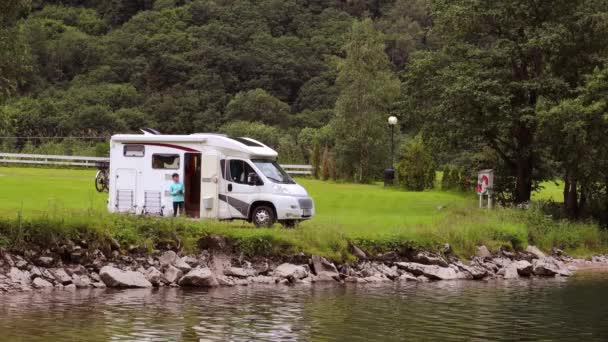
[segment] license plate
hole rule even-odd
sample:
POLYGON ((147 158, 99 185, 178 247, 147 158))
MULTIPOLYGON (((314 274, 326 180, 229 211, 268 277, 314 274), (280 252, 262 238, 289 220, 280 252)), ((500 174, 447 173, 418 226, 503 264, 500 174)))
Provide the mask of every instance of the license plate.
POLYGON ((302 216, 311 216, 312 212, 311 209, 303 209, 303 213, 302 216))

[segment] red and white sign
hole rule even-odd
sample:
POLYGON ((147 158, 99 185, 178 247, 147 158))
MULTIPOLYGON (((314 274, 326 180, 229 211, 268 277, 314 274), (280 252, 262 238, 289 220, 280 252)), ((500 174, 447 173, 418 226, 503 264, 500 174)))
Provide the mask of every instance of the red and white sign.
POLYGON ((487 170, 482 170, 478 172, 477 192, 479 195, 483 195, 488 193, 488 189, 492 189, 493 185, 493 170, 491 169, 485 169, 487 170))

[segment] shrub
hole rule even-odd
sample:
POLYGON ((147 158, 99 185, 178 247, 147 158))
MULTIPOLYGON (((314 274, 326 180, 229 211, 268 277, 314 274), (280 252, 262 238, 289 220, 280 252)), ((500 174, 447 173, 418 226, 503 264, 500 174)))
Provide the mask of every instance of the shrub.
POLYGON ((416 137, 407 144, 401 154, 400 161, 397 168, 397 177, 400 185, 408 190, 421 191, 425 189, 429 189, 434 187, 435 177, 435 164, 432 157, 425 147, 421 137, 416 137))

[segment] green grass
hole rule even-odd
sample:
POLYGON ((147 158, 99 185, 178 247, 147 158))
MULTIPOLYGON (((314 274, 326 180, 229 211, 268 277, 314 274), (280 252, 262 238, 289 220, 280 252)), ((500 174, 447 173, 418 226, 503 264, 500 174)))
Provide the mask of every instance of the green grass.
POLYGON ((305 179, 298 179, 315 200, 317 215, 296 229, 282 229, 277 226, 267 229, 256 229, 244 222, 197 221, 185 219, 156 219, 107 214, 105 207, 107 195, 94 191, 94 171, 86 170, 0 167, 0 247, 21 248, 29 244, 58 245, 66 238, 92 240, 103 249, 111 237, 118 239, 124 246, 135 245, 151 250, 160 242, 178 243, 188 250, 195 250, 197 239, 208 234, 217 234, 229 237, 237 249, 249 255, 272 255, 301 252, 320 254, 336 260, 349 260, 348 241, 352 241, 372 254, 421 248, 439 250, 444 243, 448 242, 459 256, 466 257, 474 254, 477 245, 484 244, 495 250, 501 247, 513 249, 523 248, 531 242, 546 250, 557 246, 577 255, 586 255, 608 251, 608 237, 593 224, 557 222, 545 218, 536 211, 522 211, 513 209, 479 210, 476 195, 441 191, 409 192, 393 189, 386 189, 380 184, 369 185, 343 184, 305 179))

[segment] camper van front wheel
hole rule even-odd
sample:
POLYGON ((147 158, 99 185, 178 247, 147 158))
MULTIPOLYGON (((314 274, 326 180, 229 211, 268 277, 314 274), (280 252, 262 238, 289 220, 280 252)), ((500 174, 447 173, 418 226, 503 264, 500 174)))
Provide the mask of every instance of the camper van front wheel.
POLYGON ((271 207, 261 205, 263 206, 258 206, 253 210, 252 215, 252 223, 257 227, 270 227, 274 224, 275 220, 274 213, 271 207))

